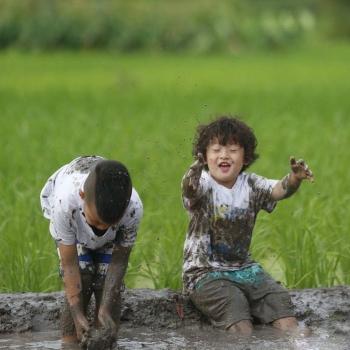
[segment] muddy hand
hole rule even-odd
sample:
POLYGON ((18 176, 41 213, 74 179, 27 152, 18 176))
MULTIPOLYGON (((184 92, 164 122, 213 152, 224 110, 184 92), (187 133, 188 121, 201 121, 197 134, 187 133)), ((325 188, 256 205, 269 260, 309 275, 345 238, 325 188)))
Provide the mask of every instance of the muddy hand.
POLYGON ((196 160, 198 163, 199 164, 203 167, 205 163, 205 161, 204 157, 202 153, 198 153, 196 159, 196 160))
POLYGON ((314 176, 311 170, 308 166, 303 159, 299 159, 297 162, 294 156, 290 157, 290 161, 291 169, 294 175, 300 180, 306 179, 312 182, 314 181, 314 176))
POLYGON ((115 322, 111 316, 109 311, 106 310, 102 308, 101 307, 99 313, 98 317, 99 325, 103 328, 111 331, 111 333, 116 334, 118 330, 118 328, 115 322))
POLYGON ((78 314, 74 319, 75 328, 77 333, 77 337, 80 342, 81 346, 84 347, 85 345, 85 340, 88 333, 89 335, 90 329, 89 323, 86 318, 83 314, 78 314))
POLYGON ((111 335, 111 331, 103 328, 98 328, 100 329, 92 329, 86 336, 84 340, 84 349, 89 350, 109 350, 113 348, 113 345, 116 339, 116 338, 112 333, 111 335))
POLYGON ((91 331, 89 328, 89 330, 81 332, 80 338, 78 337, 79 341, 80 340, 79 344, 82 349, 87 349, 87 347, 89 340, 91 336, 91 331))
POLYGON ((189 182, 188 184, 191 188, 195 190, 197 189, 198 181, 197 177, 200 176, 201 173, 203 168, 204 168, 205 162, 203 155, 200 153, 198 153, 196 158, 195 162, 191 165, 190 170, 188 174, 189 178, 189 182))
POLYGON ((191 170, 194 172, 201 171, 203 168, 205 164, 205 161, 203 156, 202 153, 198 153, 195 159, 195 161, 191 166, 191 170))

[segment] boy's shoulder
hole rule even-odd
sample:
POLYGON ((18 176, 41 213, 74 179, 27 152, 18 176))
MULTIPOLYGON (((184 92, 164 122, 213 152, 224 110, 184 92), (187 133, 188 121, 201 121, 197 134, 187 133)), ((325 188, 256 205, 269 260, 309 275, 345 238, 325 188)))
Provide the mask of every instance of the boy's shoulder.
POLYGON ((134 187, 132 188, 132 192, 130 200, 130 205, 131 207, 140 208, 142 209, 143 207, 143 205, 140 197, 138 193, 134 187))
POLYGON ((133 227, 139 223, 143 216, 143 205, 141 200, 135 188, 133 188, 129 204, 119 224, 120 226, 124 226, 128 227, 129 226, 133 227))
POLYGON ((133 188, 130 200, 130 204, 129 207, 131 208, 131 212, 135 214, 134 215, 138 216, 141 218, 143 215, 143 204, 141 199, 135 188, 133 188))
POLYGON ((64 170, 64 174, 69 175, 76 173, 81 174, 88 174, 93 166, 100 160, 106 159, 100 156, 93 155, 91 156, 81 156, 74 159, 69 163, 65 165, 64 170))
POLYGON ((78 192, 83 189, 83 185, 88 174, 88 173, 73 172, 69 171, 69 163, 58 175, 55 180, 54 190, 52 194, 52 202, 56 209, 57 210, 61 210, 68 213, 78 208, 82 205, 82 200, 78 192))
POLYGON ((264 176, 256 174, 257 173, 244 173, 245 175, 245 180, 247 183, 252 189, 264 187, 269 187, 275 185, 276 182, 278 182, 278 180, 272 179, 270 179, 264 176))

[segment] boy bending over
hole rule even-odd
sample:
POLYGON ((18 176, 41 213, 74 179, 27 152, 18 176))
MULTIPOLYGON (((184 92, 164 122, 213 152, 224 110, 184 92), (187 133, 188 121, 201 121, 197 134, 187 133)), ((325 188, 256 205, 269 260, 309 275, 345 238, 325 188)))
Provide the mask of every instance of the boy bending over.
POLYGON ((62 338, 63 342, 80 341, 82 346, 90 348, 109 348, 115 340, 119 326, 122 281, 127 268, 129 255, 136 238, 137 230, 143 212, 141 200, 132 185, 127 168, 119 162, 96 156, 87 156, 75 159, 55 172, 48 180, 41 192, 40 197, 44 217, 50 220, 50 233, 56 242, 60 263, 60 273, 64 283, 65 303, 61 316, 62 338), (96 305, 95 316, 95 325, 101 330, 96 332, 90 326, 86 317, 87 307, 93 293, 96 305), (96 334, 95 345, 91 342, 96 334))
POLYGON ((288 291, 270 277, 261 266, 250 258, 249 249, 256 217, 261 208, 271 213, 278 201, 286 198, 296 192, 303 179, 313 180, 313 175, 303 160, 290 159, 291 172, 281 180, 271 180, 255 174, 243 172, 259 157, 255 152, 257 143, 254 133, 246 124, 236 118, 222 117, 207 125, 199 126, 194 145, 193 154, 196 159, 182 180, 183 202, 191 217, 184 247, 183 281, 185 290, 196 307, 207 316, 214 326, 234 332, 249 335, 252 331, 252 315, 266 325, 270 323, 275 327, 282 330, 294 330, 297 325, 288 291))

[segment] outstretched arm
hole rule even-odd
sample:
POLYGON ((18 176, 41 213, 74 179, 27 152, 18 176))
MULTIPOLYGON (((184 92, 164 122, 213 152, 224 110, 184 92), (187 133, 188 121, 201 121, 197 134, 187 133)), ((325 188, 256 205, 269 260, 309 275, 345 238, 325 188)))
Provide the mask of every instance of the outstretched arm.
POLYGON ((192 164, 190 168, 185 175, 182 181, 182 188, 183 196, 190 200, 190 202, 192 202, 196 199, 197 191, 198 191, 201 174, 205 164, 203 155, 202 154, 198 154, 196 161, 192 164))
POLYGON ((272 191, 271 198, 276 201, 284 199, 289 197, 295 193, 298 189, 302 181, 306 179, 312 182, 314 181, 314 177, 312 172, 307 165, 302 159, 296 161, 294 157, 291 157, 290 160, 291 172, 288 174, 275 185, 272 191))
POLYGON ((98 321, 102 327, 109 330, 115 337, 119 326, 114 320, 119 320, 120 315, 110 315, 113 313, 120 312, 120 293, 123 279, 127 269, 129 256, 131 251, 131 247, 125 247, 118 245, 113 248, 112 259, 109 266, 105 280, 104 288, 101 303, 98 314, 98 321))
POLYGON ((84 333, 89 331, 89 325, 87 320, 83 311, 82 288, 81 277, 79 267, 77 250, 75 245, 67 245, 59 244, 58 248, 59 248, 61 264, 63 275, 64 288, 66 297, 70 308, 72 317, 74 321, 75 326, 78 340, 81 340, 84 333))

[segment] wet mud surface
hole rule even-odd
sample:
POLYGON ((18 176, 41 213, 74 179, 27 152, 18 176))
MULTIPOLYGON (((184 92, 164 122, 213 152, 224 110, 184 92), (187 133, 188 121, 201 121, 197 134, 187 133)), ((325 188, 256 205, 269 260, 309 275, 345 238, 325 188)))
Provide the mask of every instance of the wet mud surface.
MULTIPOLYGON (((175 292, 168 290, 157 291, 144 289, 134 290, 128 290, 124 293, 123 300, 121 327, 115 349, 223 349, 232 348, 240 350, 276 349, 329 349, 350 350, 350 287, 336 287, 332 288, 296 290, 291 291, 292 300, 294 304, 298 320, 313 331, 310 337, 282 335, 268 326, 257 326, 252 337, 248 339, 238 338, 219 330, 212 328, 205 319, 198 314, 187 299, 182 300, 175 292)), ((63 302, 63 292, 44 294, 29 293, 19 294, 0 294, 0 349, 58 349, 75 350, 79 347, 63 347, 60 341, 59 324, 60 308, 63 302)))

